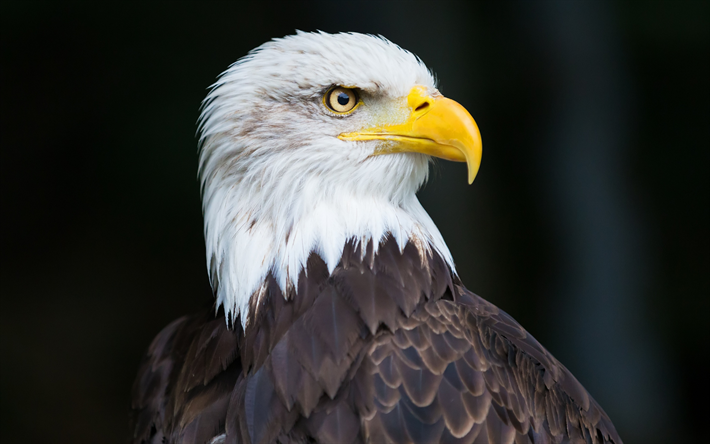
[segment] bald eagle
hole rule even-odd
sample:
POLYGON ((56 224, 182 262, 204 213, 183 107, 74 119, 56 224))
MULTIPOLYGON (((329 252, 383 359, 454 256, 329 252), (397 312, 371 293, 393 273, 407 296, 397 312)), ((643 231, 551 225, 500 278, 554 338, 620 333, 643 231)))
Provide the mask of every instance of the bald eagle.
POLYGON ((448 246, 414 194, 426 179, 432 157, 467 163, 469 184, 478 172, 482 150, 479 128, 464 107, 438 93, 433 75, 418 57, 381 37, 351 33, 301 33, 265 43, 229 67, 217 80, 203 103, 199 125, 200 162, 207 264, 216 302, 203 312, 177 319, 158 334, 143 359, 132 393, 132 443, 474 443, 478 444, 567 443, 622 443, 609 418, 570 372, 505 312, 466 289, 459 279, 448 246))

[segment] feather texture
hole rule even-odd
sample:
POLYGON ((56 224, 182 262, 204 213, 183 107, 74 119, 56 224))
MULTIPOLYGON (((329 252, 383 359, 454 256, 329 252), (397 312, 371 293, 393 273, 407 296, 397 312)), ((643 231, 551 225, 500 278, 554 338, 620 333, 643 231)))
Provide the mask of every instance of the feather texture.
POLYGON ((149 347, 133 389, 133 443, 208 443, 215 438, 225 443, 506 443, 622 443, 607 415, 569 372, 505 312, 466 290, 441 256, 431 252, 422 262, 419 251, 411 242, 401 251, 395 239, 385 238, 371 261, 361 254, 359 242, 348 241, 338 266, 329 274, 325 261, 313 253, 300 277, 297 293, 285 298, 274 279, 266 281, 266 293, 246 331, 238 323, 234 330, 227 329, 223 310, 206 312, 177 320, 164 329, 149 347))

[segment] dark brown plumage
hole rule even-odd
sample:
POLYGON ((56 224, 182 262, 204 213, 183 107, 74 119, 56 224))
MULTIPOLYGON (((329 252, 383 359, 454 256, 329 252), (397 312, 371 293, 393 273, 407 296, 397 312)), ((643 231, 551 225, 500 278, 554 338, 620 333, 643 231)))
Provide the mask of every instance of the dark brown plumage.
POLYGON ((133 389, 131 433, 133 443, 474 443, 478 444, 567 443, 622 443, 608 417, 575 378, 510 316, 466 289, 436 253, 423 259, 414 245, 408 244, 401 254, 395 240, 387 238, 374 256, 371 243, 362 257, 359 245, 348 243, 338 266, 330 276, 323 261, 313 253, 295 291, 286 300, 275 282, 270 278, 262 305, 255 308, 250 326, 228 329, 221 309, 215 316, 214 309, 174 321, 156 337, 142 363, 133 389))

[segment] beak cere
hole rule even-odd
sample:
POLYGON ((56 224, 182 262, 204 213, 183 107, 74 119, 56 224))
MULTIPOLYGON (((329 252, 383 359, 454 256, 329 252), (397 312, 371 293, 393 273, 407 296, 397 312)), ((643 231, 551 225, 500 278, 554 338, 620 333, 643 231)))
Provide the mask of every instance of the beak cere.
POLYGON ((432 97, 423 86, 414 86, 409 94, 407 102, 411 112, 409 119, 404 124, 392 125, 385 125, 354 132, 338 135, 341 140, 361 141, 376 140, 392 141, 376 151, 375 155, 409 152, 421 153, 447 160, 467 163, 469 184, 473 182, 480 165, 482 153, 482 143, 480 133, 476 123, 466 109, 458 103, 442 96, 432 97))

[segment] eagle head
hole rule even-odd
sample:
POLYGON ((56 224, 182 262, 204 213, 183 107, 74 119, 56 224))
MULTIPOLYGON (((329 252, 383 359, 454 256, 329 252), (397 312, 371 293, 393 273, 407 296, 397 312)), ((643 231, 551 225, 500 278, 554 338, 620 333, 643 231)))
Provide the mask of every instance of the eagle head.
POLYGON ((250 307, 258 306, 268 274, 273 275, 286 297, 291 297, 310 254, 318 254, 332 271, 340 260, 346 241, 378 244, 387 235, 394 237, 402 249, 410 240, 424 250, 435 249, 454 271, 453 260, 439 232, 416 198, 415 193, 425 181, 432 156, 467 163, 470 184, 478 171, 481 155, 481 137, 473 118, 461 105, 439 94, 432 74, 418 57, 381 37, 351 33, 335 34, 298 32, 297 34, 267 42, 229 67, 213 86, 203 104, 199 125, 200 165, 208 268, 218 307, 223 305, 228 319, 240 318, 244 328, 249 322, 250 307))

